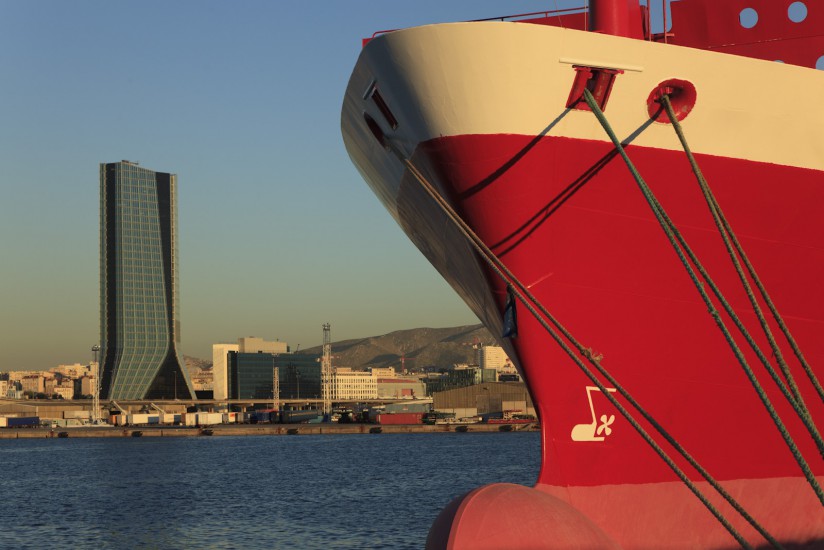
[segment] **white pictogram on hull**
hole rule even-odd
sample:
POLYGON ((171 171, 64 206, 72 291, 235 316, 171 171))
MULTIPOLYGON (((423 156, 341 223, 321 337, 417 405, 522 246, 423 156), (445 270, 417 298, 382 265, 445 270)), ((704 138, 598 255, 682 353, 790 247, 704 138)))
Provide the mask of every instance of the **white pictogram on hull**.
MULTIPOLYGON (((592 422, 587 424, 579 424, 574 426, 571 432, 571 437, 573 441, 603 441, 605 437, 611 434, 612 430, 611 426, 615 420, 615 416, 603 414, 600 417, 600 425, 596 418, 596 414, 592 399, 592 391, 600 392, 599 388, 592 386, 587 386, 586 388, 591 414, 592 422)), ((606 388, 608 392, 616 392, 615 388, 606 388)))

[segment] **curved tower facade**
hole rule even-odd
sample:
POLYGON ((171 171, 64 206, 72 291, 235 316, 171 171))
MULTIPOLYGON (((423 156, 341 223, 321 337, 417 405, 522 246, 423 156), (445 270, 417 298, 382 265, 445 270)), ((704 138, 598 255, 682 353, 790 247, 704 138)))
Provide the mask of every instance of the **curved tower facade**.
POLYGON ((180 332, 177 253, 176 201, 176 175, 149 170, 128 161, 100 165, 101 362, 102 368, 101 397, 105 399, 193 399, 194 391, 179 349, 180 332))

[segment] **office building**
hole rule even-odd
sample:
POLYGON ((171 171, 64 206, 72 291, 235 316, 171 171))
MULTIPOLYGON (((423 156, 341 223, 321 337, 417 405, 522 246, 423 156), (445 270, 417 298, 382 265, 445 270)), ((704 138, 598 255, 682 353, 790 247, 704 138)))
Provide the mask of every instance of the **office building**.
POLYGON ((180 331, 178 278, 176 175, 149 170, 129 161, 100 164, 101 363, 102 367, 100 396, 104 399, 194 399, 194 391, 180 351, 180 331))
POLYGON ((378 394, 377 383, 378 379, 377 372, 367 371, 360 371, 345 367, 341 367, 333 369, 332 382, 332 399, 336 401, 349 401, 372 400, 377 399, 378 394))
POLYGON ((213 399, 228 399, 230 395, 229 390, 228 352, 274 354, 289 353, 289 347, 286 342, 274 341, 268 341, 262 338, 251 336, 239 338, 236 344, 213 344, 213 366, 212 370, 213 376, 213 399))
POLYGON ((514 366, 502 347, 496 346, 479 346, 476 351, 476 361, 479 367, 483 369, 494 369, 499 373, 515 373, 516 371, 514 366))
POLYGON ((214 399, 228 399, 229 395, 228 390, 228 352, 238 352, 240 347, 236 344, 213 344, 213 365, 212 369, 213 377, 213 395, 214 399))
POLYGON ((275 368, 277 368, 281 399, 320 399, 320 363, 318 355, 290 354, 273 354, 260 352, 246 353, 235 351, 228 351, 227 357, 228 373, 228 399, 243 399, 264 400, 273 398, 275 368))

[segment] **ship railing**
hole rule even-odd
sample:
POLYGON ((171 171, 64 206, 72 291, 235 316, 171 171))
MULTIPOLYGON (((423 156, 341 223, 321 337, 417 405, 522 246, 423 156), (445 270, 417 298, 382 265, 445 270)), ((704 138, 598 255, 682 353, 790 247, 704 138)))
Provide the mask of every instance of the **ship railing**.
POLYGON ((543 11, 525 13, 489 18, 471 20, 470 22, 499 21, 515 21, 525 19, 534 19, 555 17, 564 15, 579 14, 589 12, 587 6, 582 6, 580 7, 543 11))
MULTIPOLYGON (((469 20, 465 22, 505 21, 514 21, 534 19, 547 18, 568 15, 587 13, 589 9, 585 6, 580 7, 542 11, 517 14, 480 19, 469 20)), ((394 32, 401 29, 396 28, 394 29, 381 30, 373 33, 371 37, 363 39, 363 45, 380 35, 394 32)))

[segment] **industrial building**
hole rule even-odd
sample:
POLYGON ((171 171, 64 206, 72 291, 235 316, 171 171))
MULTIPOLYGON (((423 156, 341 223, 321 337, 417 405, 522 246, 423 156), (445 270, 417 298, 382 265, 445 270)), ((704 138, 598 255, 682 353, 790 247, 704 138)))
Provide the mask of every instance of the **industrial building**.
POLYGON ((433 393, 433 410, 444 413, 454 413, 456 418, 469 418, 478 416, 487 417, 498 417, 506 412, 535 416, 535 410, 531 397, 525 384, 516 382, 489 382, 433 393))
POLYGON ((104 399, 193 399, 195 394, 179 348, 180 340, 176 175, 148 170, 129 160, 114 163, 100 164, 100 209, 101 359, 102 371, 100 397, 104 399))
POLYGON ((377 377, 377 395, 378 399, 419 399, 425 397, 426 393, 426 386, 420 379, 407 377, 377 377))

